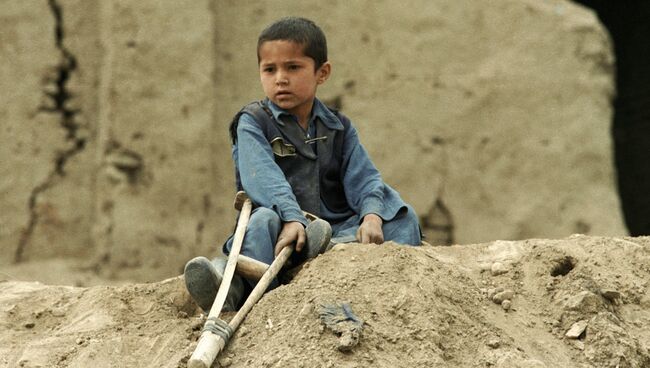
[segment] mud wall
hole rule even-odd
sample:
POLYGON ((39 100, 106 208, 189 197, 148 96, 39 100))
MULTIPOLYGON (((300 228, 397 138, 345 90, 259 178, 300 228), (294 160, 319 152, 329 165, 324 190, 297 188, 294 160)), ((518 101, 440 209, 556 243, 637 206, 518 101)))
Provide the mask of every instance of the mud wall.
POLYGON ((226 124, 243 103, 263 97, 258 83, 255 50, 256 36, 266 24, 284 15, 300 15, 314 19, 328 35, 333 76, 319 92, 322 99, 338 104, 354 122, 367 149, 385 177, 420 214, 431 243, 464 243, 535 237, 560 237, 575 233, 615 235, 625 234, 613 180, 609 124, 614 91, 610 40, 591 12, 566 1, 503 0, 487 3, 457 0, 392 2, 204 1, 155 2, 54 0, 44 1, 4 2, 0 16, 1 128, 0 197, 0 264, 56 256, 80 256, 105 276, 152 279, 177 273, 190 256, 215 253, 234 225, 232 166, 226 124))

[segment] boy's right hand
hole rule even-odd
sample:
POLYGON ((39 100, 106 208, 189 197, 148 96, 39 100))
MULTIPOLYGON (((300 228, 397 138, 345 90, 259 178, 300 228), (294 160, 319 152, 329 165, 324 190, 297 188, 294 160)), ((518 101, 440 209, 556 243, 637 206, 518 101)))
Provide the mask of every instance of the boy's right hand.
POLYGON ((302 223, 298 222, 285 222, 279 235, 278 240, 275 246, 275 257, 279 254, 283 248, 292 245, 295 241, 295 250, 299 252, 301 251, 305 243, 306 238, 305 229, 302 223))

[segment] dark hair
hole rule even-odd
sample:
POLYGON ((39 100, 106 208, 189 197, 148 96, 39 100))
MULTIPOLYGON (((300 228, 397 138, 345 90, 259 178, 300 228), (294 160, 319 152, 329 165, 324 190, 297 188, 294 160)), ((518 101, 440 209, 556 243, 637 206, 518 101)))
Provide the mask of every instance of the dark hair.
POLYGON ((275 22, 263 30, 258 39, 257 47, 258 63, 260 62, 259 50, 263 43, 269 41, 282 40, 291 41, 303 46, 303 53, 315 61, 315 69, 320 68, 327 60, 327 45, 326 38, 322 30, 312 21, 308 19, 299 17, 286 17, 275 22))

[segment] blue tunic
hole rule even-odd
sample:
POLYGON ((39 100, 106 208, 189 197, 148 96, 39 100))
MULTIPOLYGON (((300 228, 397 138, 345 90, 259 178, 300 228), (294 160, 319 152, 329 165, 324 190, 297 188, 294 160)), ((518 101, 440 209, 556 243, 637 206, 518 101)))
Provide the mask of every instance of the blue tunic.
MULTIPOLYGON (((360 142, 356 130, 352 125, 345 131, 340 119, 317 99, 315 99, 305 138, 315 137, 316 127, 316 118, 320 120, 326 128, 345 132, 342 151, 342 157, 346 169, 340 177, 349 209, 341 212, 332 212, 321 200, 320 217, 333 223, 339 223, 355 217, 360 220, 367 214, 376 214, 386 221, 390 221, 400 212, 406 211, 406 205, 397 192, 385 183, 360 142)), ((307 220, 302 213, 293 190, 284 173, 276 162, 271 145, 250 114, 242 114, 237 127, 237 142, 232 149, 232 157, 240 176, 242 187, 257 206, 265 207, 275 211, 283 222, 297 221, 307 225, 307 220)), ((296 117, 269 101, 268 106, 278 124, 293 123, 298 124, 296 117)))

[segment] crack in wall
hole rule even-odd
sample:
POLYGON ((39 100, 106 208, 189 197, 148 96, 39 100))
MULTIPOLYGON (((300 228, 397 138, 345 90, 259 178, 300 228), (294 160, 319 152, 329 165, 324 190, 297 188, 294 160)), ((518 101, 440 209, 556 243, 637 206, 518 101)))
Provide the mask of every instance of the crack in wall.
POLYGON ((76 70, 78 65, 76 57, 68 50, 64 44, 65 35, 64 32, 63 11, 61 5, 55 0, 49 0, 48 2, 53 15, 55 19, 55 44, 57 48, 61 53, 61 61, 57 67, 57 74, 54 82, 56 86, 54 93, 50 92, 45 92, 53 103, 53 107, 49 109, 49 112, 60 114, 60 126, 66 130, 66 140, 71 143, 71 147, 64 151, 59 153, 55 161, 55 170, 58 175, 65 176, 65 166, 68 160, 84 149, 87 139, 79 134, 80 125, 77 118, 80 110, 70 107, 69 103, 73 95, 68 89, 68 83, 72 75, 76 70))
POLYGON ((84 149, 86 144, 86 138, 79 134, 80 125, 77 118, 80 110, 69 107, 70 99, 74 96, 68 89, 68 82, 78 66, 76 57, 68 50, 64 44, 65 37, 63 19, 63 11, 61 5, 55 0, 47 0, 55 22, 54 34, 56 47, 61 54, 61 58, 52 75, 46 77, 45 82, 51 84, 43 89, 47 98, 45 106, 40 106, 39 111, 60 115, 59 125, 66 131, 65 140, 70 143, 70 147, 58 153, 54 161, 54 167, 45 180, 34 188, 29 196, 28 205, 30 217, 27 226, 22 232, 14 256, 15 264, 23 261, 25 250, 29 243, 39 220, 39 214, 36 208, 39 196, 53 186, 56 180, 66 176, 65 166, 70 159, 84 149))

